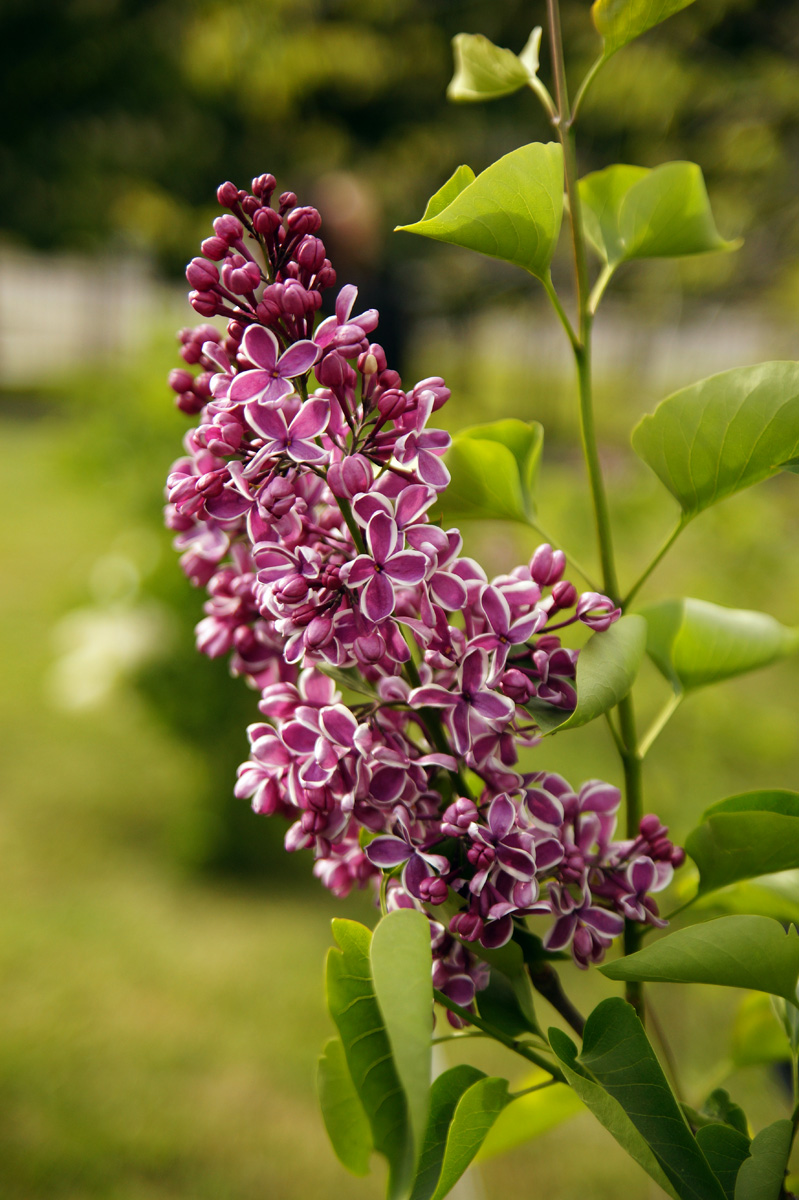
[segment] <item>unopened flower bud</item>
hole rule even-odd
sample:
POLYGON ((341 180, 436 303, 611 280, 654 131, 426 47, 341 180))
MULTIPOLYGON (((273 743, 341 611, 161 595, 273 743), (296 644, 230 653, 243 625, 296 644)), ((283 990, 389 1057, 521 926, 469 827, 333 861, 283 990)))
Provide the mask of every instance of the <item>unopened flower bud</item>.
POLYGON ((202 315, 207 317, 217 315, 219 308, 219 298, 212 291, 196 290, 189 293, 189 301, 194 309, 202 315))
POLYGON ((231 215, 225 215, 214 219, 213 226, 216 235, 225 241, 230 245, 241 239, 243 231, 242 226, 238 219, 231 215))
POLYGON ((382 392, 377 402, 377 409, 384 418, 395 421, 404 413, 408 405, 408 399, 404 392, 396 388, 389 388, 382 392))
POLYGON ((449 930, 455 936, 465 941, 474 942, 480 937, 483 931, 483 922, 479 915, 471 911, 464 911, 455 915, 450 921, 449 930))
POLYGON ((261 208, 261 203, 255 196, 245 196, 241 203, 242 209, 247 216, 252 218, 257 211, 261 208))
POLYGON ((367 491, 371 485, 373 477, 371 466, 368 460, 361 455, 356 454, 342 459, 340 463, 333 463, 328 470, 327 479, 328 486, 335 496, 345 499, 352 499, 355 495, 367 491))
POLYGON ((589 592, 581 595, 576 608, 577 618, 595 631, 606 631, 621 615, 621 609, 614 606, 613 601, 607 597, 595 592, 589 592))
POLYGON ((185 274, 190 286, 200 291, 212 290, 219 281, 219 272, 215 264, 204 258, 196 257, 187 265, 185 274))
POLYGON ((175 404, 178 409, 187 415, 195 415, 201 411, 205 404, 205 400, 197 396, 191 391, 186 391, 176 397, 175 404))
POLYGON ((281 223, 279 214, 269 207, 262 207, 255 215, 253 219, 253 226, 257 234, 266 239, 271 239, 281 223))
POLYGON ((297 200, 296 194, 292 192, 284 192, 279 197, 279 207, 281 215, 284 216, 288 211, 296 206, 297 200))
POLYGON ((276 187, 276 181, 274 176, 270 174, 263 174, 252 180, 251 187, 253 194, 263 201, 268 203, 276 187))
POLYGON ((172 390, 179 394, 185 393, 192 388, 194 381, 194 377, 188 370, 177 368, 170 371, 168 378, 169 385, 172 390))
POLYGON ((553 612, 560 609, 567 609, 573 607, 577 601, 577 593, 576 589, 572 583, 566 580, 561 580, 552 587, 553 612))
POLYGON ((217 236, 212 236, 203 240, 201 244, 202 253, 209 259, 217 262, 224 258, 228 250, 228 244, 226 240, 217 236))
POLYGON ((325 247, 321 240, 308 234, 301 241, 295 254, 296 261, 308 272, 315 273, 322 265, 325 260, 325 247))
POLYGON ((530 571, 533 578, 540 587, 550 587, 557 583, 562 577, 566 562, 565 555, 561 550, 553 550, 549 544, 545 543, 537 548, 530 561, 530 571))
POLYGON ((317 210, 309 206, 295 208, 289 214, 286 221, 288 230, 292 233, 301 235, 314 234, 321 225, 321 217, 317 210))
POLYGON ((459 797, 446 808, 442 816, 441 830, 446 836, 459 837, 478 816, 478 811, 473 801, 465 797, 459 797))
POLYGON ((443 904, 447 898, 449 889, 447 883, 439 877, 431 876, 422 879, 419 884, 418 893, 419 897, 422 901, 435 905, 443 904))
POLYGON ((228 181, 219 186, 217 190, 217 199, 220 205, 224 207, 231 208, 237 204, 239 199, 239 190, 232 182, 228 181))

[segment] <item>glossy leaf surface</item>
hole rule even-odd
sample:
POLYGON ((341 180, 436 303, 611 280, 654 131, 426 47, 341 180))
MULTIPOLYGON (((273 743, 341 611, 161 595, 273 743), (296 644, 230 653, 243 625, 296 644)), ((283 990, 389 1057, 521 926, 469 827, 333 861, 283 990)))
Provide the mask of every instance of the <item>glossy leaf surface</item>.
POLYGON ((340 1038, 334 1038, 327 1043, 319 1060, 317 1080, 319 1099, 325 1126, 335 1153, 343 1165, 355 1175, 362 1176, 369 1173, 369 1162, 373 1147, 369 1123, 351 1078, 340 1038))
POLYGON ((725 241, 716 229, 701 169, 694 163, 677 161, 663 164, 652 170, 619 163, 588 175, 579 182, 580 196, 586 224, 586 234, 599 255, 612 267, 633 259, 688 256, 710 252, 736 249, 739 243, 725 241))
POLYGON ((750 1152, 750 1140, 746 1135, 726 1124, 710 1124, 698 1130, 696 1140, 711 1168, 721 1184, 727 1200, 734 1200, 736 1179, 742 1164, 750 1152))
POLYGON ((486 1077, 472 1084, 462 1095, 457 1105, 449 1128, 439 1181, 431 1200, 443 1200, 473 1160, 498 1115, 509 1102, 507 1080, 496 1077, 486 1077))
POLYGON ((332 922, 334 936, 340 949, 331 949, 328 955, 326 984, 328 1008, 338 1029, 351 1078, 370 1125, 375 1149, 386 1157, 389 1164, 389 1198, 400 1197, 407 1188, 413 1164, 413 1141, 407 1102, 392 1058, 391 1047, 374 990, 369 957, 371 934, 364 926, 350 920, 336 919, 332 922))
POLYGON ((515 419, 506 419, 488 424, 471 427, 460 432, 454 439, 446 459, 452 481, 440 498, 438 510, 448 519, 493 519, 517 521, 527 525, 535 512, 534 489, 543 446, 543 427, 537 422, 528 423, 515 419))
POLYGON ((580 652, 576 676, 577 706, 572 714, 564 716, 563 712, 547 705, 532 703, 526 706, 544 733, 575 728, 584 725, 611 710, 628 694, 637 676, 645 653, 647 630, 646 621, 636 613, 622 617, 606 631, 594 633, 580 652))
POLYGON ((632 433, 634 451, 651 467, 679 503, 687 520, 726 497, 791 467, 799 454, 799 362, 769 362, 730 370, 689 386, 664 399, 652 414, 645 416, 632 433))
POLYGON ((727 916, 669 934, 641 950, 622 959, 600 966, 599 970, 610 979, 711 984, 763 991, 795 1001, 797 980, 799 976, 799 935, 793 925, 786 934, 779 922, 760 916, 727 916))
POLYGON ((778 1200, 781 1192, 791 1146, 792 1126, 790 1120, 784 1119, 775 1122, 758 1133, 751 1143, 751 1156, 741 1166, 735 1185, 734 1200, 778 1200))
POLYGON ((370 953, 371 969, 377 1001, 391 1048, 394 1063, 407 1099, 416 1147, 420 1146, 427 1119, 431 1070, 431 1018, 433 999, 431 964, 430 926, 427 916, 415 909, 397 909, 381 919, 372 936, 370 953))
POLYGON ((778 790, 752 792, 729 798, 712 807, 704 814, 702 822, 687 838, 685 848, 698 867, 700 874, 699 893, 705 893, 739 881, 799 867, 799 793, 778 790))
POLYGON ((453 38, 455 73, 447 89, 447 99, 458 102, 484 101, 510 94, 527 85, 538 71, 538 53, 542 31, 537 26, 519 57, 508 49, 499 47, 481 34, 460 33, 453 38))
POLYGON ((431 1090, 429 1115, 420 1153, 410 1200, 429 1200, 436 1189, 441 1173, 450 1125, 458 1103, 466 1090, 485 1077, 484 1073, 469 1065, 463 1064, 452 1068, 444 1072, 434 1080, 431 1090))
POLYGON ((648 30, 689 5, 694 0, 596 0, 591 9, 594 25, 604 41, 604 53, 607 57, 648 30))
POLYGON ((567 1071, 569 1080, 600 1121, 622 1145, 666 1191, 685 1200, 722 1200, 724 1194, 695 1140, 665 1077, 640 1021, 631 1006, 618 997, 602 1002, 590 1015, 586 1024, 582 1051, 578 1057, 573 1043, 560 1030, 550 1030, 550 1043, 567 1071), (597 1096, 596 1088, 615 1104, 613 1108, 597 1096), (592 1083, 595 1088, 585 1088, 584 1082, 592 1083), (619 1109, 624 1115, 625 1121, 619 1121, 619 1109))
POLYGON ((672 684, 676 691, 688 691, 767 666, 799 649, 799 631, 786 627, 767 614, 754 611, 733 609, 690 598, 663 601, 640 610, 647 622, 647 651, 661 672, 672 684))
POLYGON ((430 205, 422 220, 397 228, 495 257, 518 266, 541 278, 547 275, 559 234, 562 217, 564 180, 562 150, 558 143, 531 143, 502 157, 461 190, 446 206, 431 214, 430 205))

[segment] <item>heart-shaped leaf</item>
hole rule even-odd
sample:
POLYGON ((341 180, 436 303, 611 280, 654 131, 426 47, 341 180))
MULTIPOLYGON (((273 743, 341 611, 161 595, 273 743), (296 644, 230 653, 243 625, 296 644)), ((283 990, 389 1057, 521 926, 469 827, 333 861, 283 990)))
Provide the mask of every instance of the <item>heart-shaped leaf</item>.
POLYGON ((769 362, 758 365, 733 369, 688 386, 663 400, 652 414, 645 416, 632 433, 632 446, 678 501, 687 520, 724 498, 793 466, 799 454, 799 362, 769 362))
POLYGON ((464 1173, 474 1158, 497 1117, 509 1102, 507 1080, 496 1077, 486 1077, 472 1084, 463 1094, 457 1104, 448 1132, 440 1176, 431 1200, 443 1200, 464 1173))
POLYGON ((647 633, 646 621, 637 614, 624 616, 607 630, 594 633, 580 652, 576 677, 577 707, 571 715, 564 715, 563 711, 534 701, 526 706, 544 734, 579 727, 611 710, 628 694, 636 678, 644 657, 647 633))
POLYGON ((356 1092, 370 1125, 374 1148, 387 1159, 389 1166, 389 1200, 401 1197, 407 1189, 413 1166, 413 1137, 407 1102, 392 1056, 391 1047, 377 1000, 372 979, 369 954, 371 935, 368 929, 352 920, 334 919, 333 934, 340 949, 331 949, 328 954, 326 984, 328 1008, 338 1029, 348 1069, 356 1092))
POLYGON ((518 521, 527 525, 535 512, 534 489, 543 446, 543 427, 537 422, 529 423, 510 418, 465 429, 457 434, 446 457, 452 480, 439 500, 439 510, 445 519, 494 519, 518 521))
POLYGON ((604 1126, 666 1192, 683 1200, 722 1200, 724 1193, 693 1137, 634 1009, 619 997, 603 1001, 587 1018, 581 1054, 561 1030, 549 1030, 551 1045, 563 1065, 571 1084, 604 1126))
POLYGON ((687 838, 685 848, 698 867, 700 874, 699 894, 703 894, 739 881, 791 869, 799 869, 799 793, 777 790, 752 792, 729 798, 712 807, 704 814, 702 822, 687 838))
POLYGON ((451 101, 466 102, 489 100, 510 94, 527 85, 537 75, 539 50, 542 32, 541 27, 536 27, 519 57, 508 49, 498 47, 482 34, 459 33, 452 41, 455 64, 455 73, 447 89, 447 96, 451 101))
POLYGON ((734 1200, 736 1179, 742 1164, 750 1153, 750 1138, 738 1130, 725 1124, 709 1124, 698 1130, 696 1140, 711 1168, 721 1184, 727 1200, 734 1200))
POLYGON ((416 1147, 420 1147, 426 1123, 431 1071, 431 1019, 433 1000, 430 928, 428 917, 414 909, 399 909, 391 912, 380 921, 372 936, 370 954, 372 979, 383 1023, 391 1048, 394 1063, 406 1096, 416 1147))
POLYGON ((632 955, 601 966, 599 970, 610 979, 711 984, 762 991, 796 1002, 796 988, 799 975, 799 934, 793 925, 787 933, 778 922, 767 917, 744 915, 723 917, 671 933, 632 955))
POLYGON ((753 611, 733 609, 690 598, 661 602, 640 610, 647 622, 647 651, 658 668, 678 692, 691 690, 767 666, 799 649, 799 631, 782 625, 769 615, 753 611))
POLYGON ((734 250, 741 243, 725 241, 716 230, 701 169, 691 162, 670 162, 651 170, 622 164, 614 165, 586 176, 579 184, 581 203, 585 219, 587 236, 600 256, 612 267, 633 259, 687 256, 709 252, 734 250))
POLYGON ((608 58, 619 49, 674 14, 691 4, 694 0, 596 0, 591 9, 594 25, 604 41, 604 57, 608 58))
MULTIPOLYGON (((556 1083, 514 1099, 499 1115, 487 1136, 477 1157, 478 1162, 493 1158, 548 1132, 582 1111, 584 1107, 575 1090, 561 1083, 556 1083)), ((545 1071, 538 1069, 519 1083, 520 1089, 535 1087, 547 1081, 550 1077, 545 1071)))
POLYGON ((784 1179, 791 1148, 793 1130, 791 1120, 783 1119, 775 1122, 759 1132, 751 1142, 751 1156, 741 1165, 735 1185, 734 1200, 778 1200, 782 1192, 784 1179))
POLYGON ((462 1095, 475 1083, 486 1078, 483 1072, 469 1065, 462 1064, 445 1071, 433 1081, 431 1090, 429 1115, 418 1163, 410 1200, 429 1200, 436 1189, 441 1173, 451 1121, 462 1095))
POLYGON ((562 150, 558 143, 531 143, 505 155, 460 190, 446 206, 430 214, 430 206, 420 221, 396 228, 476 251, 519 266, 541 279, 547 276, 559 234, 562 217, 564 180, 562 150))
POLYGON ((327 1132, 336 1155, 345 1167, 358 1177, 369 1173, 369 1162, 373 1147, 369 1123, 351 1078, 340 1038, 333 1038, 326 1044, 318 1065, 317 1085, 322 1113, 327 1132))

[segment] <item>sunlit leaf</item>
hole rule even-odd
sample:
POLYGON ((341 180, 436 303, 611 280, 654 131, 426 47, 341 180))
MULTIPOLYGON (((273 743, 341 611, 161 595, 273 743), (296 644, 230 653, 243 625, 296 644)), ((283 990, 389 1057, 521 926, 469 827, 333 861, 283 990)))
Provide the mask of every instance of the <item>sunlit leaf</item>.
POLYGON ((591 9, 594 25, 604 41, 604 53, 606 58, 645 32, 691 4, 694 0, 596 0, 591 9))
POLYGON ((430 1200, 438 1183, 444 1158, 450 1125, 457 1106, 463 1094, 474 1084, 485 1077, 484 1073, 469 1065, 463 1064, 454 1067, 444 1072, 434 1080, 431 1090, 429 1115, 417 1167, 410 1200, 430 1200))
POLYGON ((741 1166, 735 1185, 734 1200, 776 1200, 780 1197, 790 1151, 793 1130, 791 1120, 783 1119, 775 1122, 759 1132, 751 1143, 751 1156, 741 1166))
POLYGON ((431 969, 430 925, 427 916, 414 909, 399 909, 391 912, 379 922, 372 937, 370 955, 374 987, 383 1022, 391 1047, 394 1063, 407 1099, 416 1147, 420 1146, 426 1123, 431 1071, 431 1027, 433 996, 431 969))
POLYGON ((543 446, 543 427, 537 422, 529 423, 511 418, 472 427, 462 431, 455 437, 446 459, 452 480, 441 497, 437 510, 446 519, 484 519, 517 521, 527 525, 535 512, 534 489, 543 446))
POLYGON ((369 1123, 351 1078, 340 1039, 335 1037, 327 1043, 318 1064, 317 1086, 325 1126, 335 1153, 344 1166, 354 1174, 360 1176, 368 1174, 370 1157, 373 1147, 369 1123))
POLYGON ((352 920, 334 919, 333 934, 340 949, 330 949, 327 961, 326 987, 328 1008, 338 1029, 351 1078, 370 1125, 374 1147, 387 1159, 389 1166, 389 1198, 400 1197, 407 1188, 413 1165, 413 1138, 406 1098, 392 1058, 391 1047, 377 1000, 371 975, 369 954, 371 935, 368 929, 352 920))
POLYGON ((752 792, 729 798, 712 807, 704 814, 702 822, 686 839, 685 848, 698 867, 700 874, 699 892, 704 893, 739 881, 799 867, 799 793, 778 790, 752 792))
POLYGON ((564 183, 562 150, 558 143, 533 143, 517 149, 499 159, 459 192, 446 206, 414 223, 396 228, 480 252, 519 266, 540 278, 547 275, 559 234, 562 216, 564 183))
POLYGON ((558 1029, 549 1030, 550 1042, 575 1090, 622 1146, 670 1195, 686 1200, 722 1200, 724 1194, 696 1142, 670 1088, 644 1030, 632 1007, 618 997, 603 1001, 588 1017, 580 1056, 571 1040, 558 1029))
POLYGON ((634 614, 622 617, 606 631, 594 633, 580 652, 576 677, 577 707, 571 715, 564 715, 563 711, 534 701, 526 706, 543 733, 575 728, 583 725, 611 710, 628 694, 636 678, 644 657, 647 633, 646 623, 641 616, 634 614))
POLYGON ((462 102, 489 100, 510 94, 527 85, 538 71, 538 53, 542 31, 538 26, 532 33, 524 50, 518 56, 511 51, 497 46, 481 34, 460 33, 453 38, 455 73, 447 89, 447 96, 451 101, 462 102))
POLYGON ((696 164, 681 161, 667 163, 653 169, 617 164, 588 175, 578 183, 588 238, 601 257, 612 267, 633 259, 688 256, 709 252, 735 249, 741 243, 725 241, 716 229, 701 169, 696 164))
POLYGON ((769 992, 795 1002, 797 979, 799 975, 799 935, 793 926, 786 932, 778 922, 766 917, 748 915, 723 917, 671 933, 632 955, 601 966, 599 970, 610 979, 711 984, 769 992))
POLYGON ((463 1093, 457 1105, 449 1128, 439 1181, 431 1200, 443 1200, 473 1160, 498 1115, 509 1102, 507 1080, 496 1077, 487 1077, 477 1081, 463 1093))
MULTIPOLYGON (((585 1108, 573 1089, 561 1083, 556 1083, 542 1089, 514 1099, 500 1114, 487 1136, 477 1157, 478 1162, 497 1156, 547 1132, 570 1119, 585 1108)), ((548 1080, 550 1076, 544 1071, 538 1069, 520 1083, 519 1088, 534 1087, 548 1080)))
POLYGON ((782 625, 769 615, 754 611, 733 609, 690 598, 665 601, 640 610, 648 623, 647 651, 656 665, 677 691, 686 691, 724 680, 771 664, 799 649, 799 631, 782 625))
POLYGON ((783 470, 799 457, 799 362, 770 362, 727 371, 686 387, 663 400, 652 414, 645 416, 632 433, 633 447, 680 503, 685 519, 690 519, 713 504, 783 470))
POLYGON ((723 1189, 727 1200, 734 1200, 736 1179, 742 1164, 750 1152, 750 1140, 748 1136, 726 1124, 710 1124, 698 1130, 696 1140, 723 1189))
POLYGON ((799 870, 792 870, 748 880, 705 895, 697 900, 692 911, 701 913, 712 911, 733 914, 752 914, 772 917, 783 923, 793 923, 799 925, 799 870))

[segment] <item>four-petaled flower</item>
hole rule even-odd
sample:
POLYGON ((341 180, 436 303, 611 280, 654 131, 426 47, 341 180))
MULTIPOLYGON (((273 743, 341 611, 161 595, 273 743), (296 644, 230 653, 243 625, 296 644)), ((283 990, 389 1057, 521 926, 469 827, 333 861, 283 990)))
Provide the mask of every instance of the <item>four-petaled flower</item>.
POLYGON ((260 407, 255 411, 247 410, 247 418, 252 427, 264 439, 264 443, 246 467, 244 474, 248 477, 258 474, 269 459, 285 456, 297 463, 321 464, 327 460, 328 452, 317 445, 313 439, 319 436, 327 427, 330 417, 330 406, 327 400, 313 399, 302 405, 289 424, 284 412, 278 409, 272 410, 260 407))
POLYGON ((456 685, 450 690, 435 684, 419 687, 410 693, 409 702, 412 707, 441 707, 449 710, 449 718, 456 750, 460 753, 468 752, 474 740, 490 728, 495 730, 507 724, 515 714, 514 701, 488 689, 488 663, 486 654, 481 649, 472 649, 465 655, 460 672, 460 691, 456 685))
POLYGON ((370 518, 366 531, 366 540, 370 554, 361 554, 341 569, 341 580, 350 587, 363 587, 360 598, 361 611, 372 623, 384 620, 393 612, 396 603, 394 584, 413 586, 422 581, 430 563, 425 555, 417 551, 402 549, 402 541, 396 522, 384 512, 378 511, 370 518))
POLYGON ((241 348, 247 359, 256 364, 256 368, 239 372, 230 384, 229 399, 237 403, 259 402, 264 403, 276 402, 293 390, 290 380, 307 372, 319 356, 319 347, 309 340, 295 342, 282 354, 276 337, 270 330, 258 325, 251 325, 244 334, 241 348))

